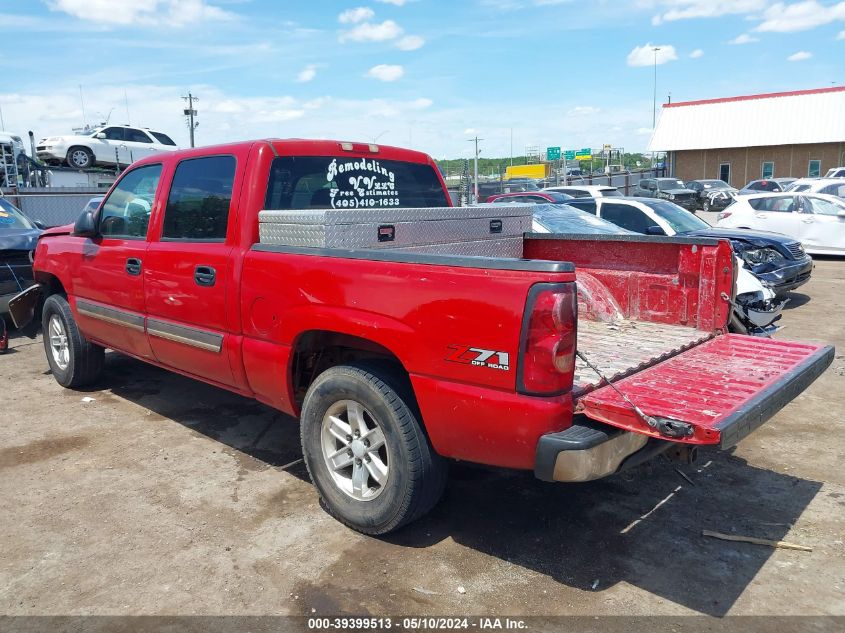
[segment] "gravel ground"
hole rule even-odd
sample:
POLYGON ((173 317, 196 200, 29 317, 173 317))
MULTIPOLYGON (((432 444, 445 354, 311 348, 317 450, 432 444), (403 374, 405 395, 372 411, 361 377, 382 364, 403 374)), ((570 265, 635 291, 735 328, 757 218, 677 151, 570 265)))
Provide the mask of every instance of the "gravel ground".
MULTIPOLYGON (((87 393, 63 390, 48 372, 41 341, 15 337, 10 354, 0 358, 0 384, 5 395, 0 433, 0 614, 474 614, 495 615, 742 614, 845 615, 845 438, 840 421, 845 399, 845 356, 838 354, 833 366, 805 393, 731 452, 706 451, 692 467, 660 461, 603 481, 578 485, 545 484, 524 473, 453 465, 445 500, 426 518, 383 540, 360 536, 332 520, 321 509, 301 462, 296 421, 259 404, 110 352, 102 381, 87 393), (792 541, 814 548, 810 553, 702 538, 702 529, 792 541)), ((778 338, 830 343, 845 351, 845 261, 819 260, 811 282, 792 295, 778 338)))

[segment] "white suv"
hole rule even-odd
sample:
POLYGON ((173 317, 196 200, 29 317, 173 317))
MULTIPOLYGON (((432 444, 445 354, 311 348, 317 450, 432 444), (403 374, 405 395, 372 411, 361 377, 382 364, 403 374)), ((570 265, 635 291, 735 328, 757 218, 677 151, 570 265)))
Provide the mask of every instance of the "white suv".
POLYGON ((86 134, 49 137, 41 140, 36 147, 37 158, 49 164, 60 164, 65 163, 71 167, 82 169, 92 168, 95 164, 127 165, 141 158, 163 151, 174 151, 178 149, 174 141, 165 134, 147 129, 127 126, 113 125, 96 128, 86 134))
POLYGON ((800 179, 791 184, 785 191, 795 193, 816 193, 833 195, 841 198, 845 198, 845 178, 816 178, 814 179, 800 179))
POLYGON ((845 166, 839 167, 832 168, 825 174, 825 178, 841 178, 845 177, 845 166))

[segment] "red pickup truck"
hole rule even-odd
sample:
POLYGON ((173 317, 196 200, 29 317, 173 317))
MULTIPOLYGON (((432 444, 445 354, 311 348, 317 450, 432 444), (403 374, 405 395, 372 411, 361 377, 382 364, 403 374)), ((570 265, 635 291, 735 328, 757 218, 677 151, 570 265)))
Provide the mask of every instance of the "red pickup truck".
POLYGON ((121 175, 95 213, 84 213, 74 225, 46 231, 38 244, 33 267, 43 300, 41 313, 47 359, 57 382, 74 389, 99 377, 107 348, 258 400, 300 419, 304 460, 328 511, 351 527, 369 534, 384 534, 425 514, 442 495, 449 459, 534 471, 538 478, 551 481, 586 481, 621 471, 665 451, 687 453, 697 445, 733 446, 801 392, 832 362, 833 348, 725 334, 735 276, 730 245, 716 240, 648 237, 520 235, 521 257, 481 257, 390 249, 317 248, 261 243, 259 212, 377 205, 387 218, 400 207, 448 207, 449 197, 439 172, 428 155, 404 149, 331 141, 265 140, 174 152, 137 161, 121 175), (337 173, 345 167, 367 171, 365 198, 355 196, 364 175, 337 173))

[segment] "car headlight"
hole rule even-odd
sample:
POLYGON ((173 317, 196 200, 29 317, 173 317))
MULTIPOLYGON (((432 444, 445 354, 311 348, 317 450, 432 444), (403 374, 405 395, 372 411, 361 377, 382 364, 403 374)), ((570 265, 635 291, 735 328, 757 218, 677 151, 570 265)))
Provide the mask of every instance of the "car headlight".
POLYGON ((746 250, 740 254, 744 261, 751 265, 768 263, 769 264, 780 265, 785 263, 785 258, 775 249, 767 247, 746 250))

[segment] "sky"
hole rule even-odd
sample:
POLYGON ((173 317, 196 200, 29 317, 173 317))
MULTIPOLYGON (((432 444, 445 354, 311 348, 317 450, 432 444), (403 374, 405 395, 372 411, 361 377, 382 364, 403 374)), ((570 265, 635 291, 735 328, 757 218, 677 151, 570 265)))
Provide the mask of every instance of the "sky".
POLYGON ((32 130, 37 138, 68 133, 84 123, 129 123, 163 131, 184 147, 189 144, 181 97, 190 92, 198 97, 197 145, 267 137, 332 138, 413 147, 439 158, 472 157, 473 145, 469 139, 478 135, 481 157, 521 156, 527 147, 599 148, 606 143, 632 152, 646 149, 652 128, 655 51, 657 46, 657 102, 680 101, 823 87, 845 83, 845 1, 693 0, 75 0, 0 0, 0 23, 6 28, 0 97, 4 129, 23 135, 32 130))

